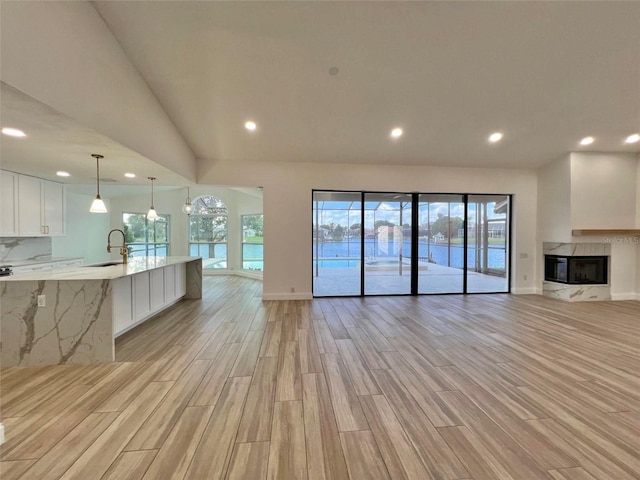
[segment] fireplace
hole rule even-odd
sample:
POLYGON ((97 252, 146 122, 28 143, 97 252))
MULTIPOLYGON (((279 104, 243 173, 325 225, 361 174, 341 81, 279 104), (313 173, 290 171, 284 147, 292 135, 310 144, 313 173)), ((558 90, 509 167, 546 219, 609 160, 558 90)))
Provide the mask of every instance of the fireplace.
POLYGON ((608 282, 608 256, 575 256, 545 255, 545 280, 560 283, 575 285, 606 285, 608 282))
POLYGON ((549 297, 571 302, 611 300, 610 272, 611 243, 566 243, 544 242, 543 247, 544 262, 542 266, 544 271, 543 295, 549 297))

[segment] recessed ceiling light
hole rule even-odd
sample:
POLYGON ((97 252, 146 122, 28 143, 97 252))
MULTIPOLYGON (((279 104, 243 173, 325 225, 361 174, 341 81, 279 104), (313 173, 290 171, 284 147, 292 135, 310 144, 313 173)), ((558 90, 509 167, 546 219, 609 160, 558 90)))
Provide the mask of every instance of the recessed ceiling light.
POLYGON ((26 137, 26 134, 21 130, 13 128, 5 127, 3 128, 2 129, 2 133, 9 136, 18 137, 26 137))
POLYGON ((256 123, 252 121, 247 121, 244 125, 247 130, 250 131, 255 131, 257 127, 256 123))
POLYGON ((580 143, 580 145, 586 146, 592 144, 594 141, 594 137, 589 136, 581 139, 579 143, 580 143))
POLYGON ((626 138, 625 143, 629 144, 636 143, 639 141, 640 141, 640 134, 633 134, 631 135, 630 135, 626 138))
POLYGON ((403 129, 398 127, 392 130, 390 134, 392 138, 398 138, 402 136, 403 134, 403 129))
POLYGON ((56 174, 57 176, 64 177, 68 177, 71 175, 68 172, 64 171, 57 171, 56 174))
POLYGON ((134 178, 137 176, 133 173, 125 173, 124 176, 128 178, 134 178))
POLYGON ((495 132, 491 134, 488 139, 490 143, 495 143, 499 141, 503 138, 503 134, 500 132, 495 132))

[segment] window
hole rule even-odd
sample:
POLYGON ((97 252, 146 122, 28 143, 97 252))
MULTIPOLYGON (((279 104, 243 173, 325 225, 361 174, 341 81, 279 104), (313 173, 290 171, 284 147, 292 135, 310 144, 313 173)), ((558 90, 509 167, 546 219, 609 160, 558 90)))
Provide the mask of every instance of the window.
POLYGON ((130 257, 145 256, 154 256, 165 257, 169 255, 170 221, 170 216, 161 214, 155 221, 148 221, 145 213, 123 213, 123 228, 128 248, 128 254, 130 257))
POLYGON ((227 208, 220 198, 208 195, 197 197, 192 203, 192 211, 189 221, 189 245, 190 255, 203 257, 203 268, 207 269, 220 268, 227 268, 227 208))
POLYGON ((241 216, 242 224, 242 269, 263 271, 263 214, 256 214, 254 215, 245 215, 241 216))

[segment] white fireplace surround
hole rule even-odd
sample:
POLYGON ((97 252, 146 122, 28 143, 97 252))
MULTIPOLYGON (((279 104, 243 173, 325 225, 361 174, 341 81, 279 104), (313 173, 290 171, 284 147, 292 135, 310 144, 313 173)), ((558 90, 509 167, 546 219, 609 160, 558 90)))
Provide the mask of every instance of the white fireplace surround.
MULTIPOLYGON (((609 284, 603 285, 584 285, 566 284, 543 280, 543 296, 559 299, 572 302, 585 301, 594 301, 611 300, 611 276, 609 271, 607 276, 609 284)), ((543 242, 543 255, 574 256, 605 256, 609 257, 609 270, 611 262, 611 244, 603 242, 601 243, 565 243, 543 242)))

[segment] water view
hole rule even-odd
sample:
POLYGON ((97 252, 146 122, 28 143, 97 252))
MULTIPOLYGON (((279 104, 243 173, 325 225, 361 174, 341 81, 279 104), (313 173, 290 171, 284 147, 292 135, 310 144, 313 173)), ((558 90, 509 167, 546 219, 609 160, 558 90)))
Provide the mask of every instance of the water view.
MULTIPOLYGON (((361 243, 359 238, 340 241, 329 241, 314 243, 313 250, 314 260, 319 259, 319 266, 324 268, 339 267, 358 267, 361 256, 361 243)), ((452 243, 450 249, 447 243, 436 243, 419 240, 419 259, 426 262, 429 257, 436 264, 463 269, 463 244, 452 243)), ((379 247, 377 239, 365 239, 364 245, 365 251, 365 261, 372 259, 398 259, 398 254, 390 253, 394 248, 389 248, 386 253, 379 247)), ((506 261, 506 256, 504 243, 488 245, 488 267, 494 269, 501 270, 505 269, 506 261)), ((467 249, 468 264, 472 269, 475 264, 476 254, 475 246, 470 244, 467 249)), ((410 258, 411 242, 406 239, 403 243, 403 257, 410 258)))

